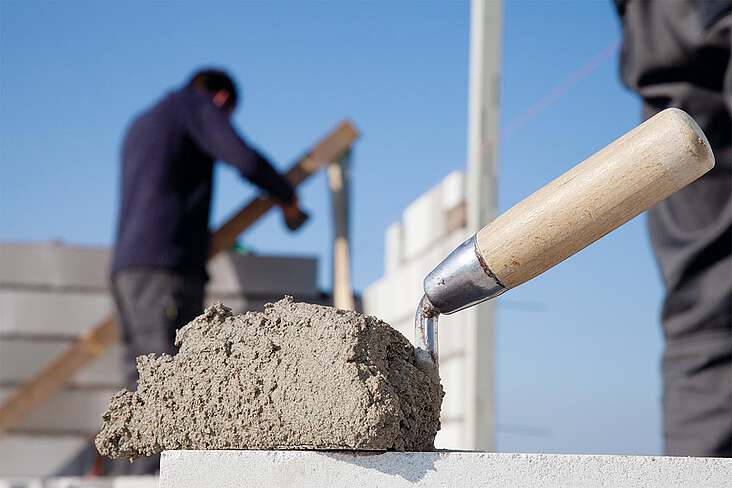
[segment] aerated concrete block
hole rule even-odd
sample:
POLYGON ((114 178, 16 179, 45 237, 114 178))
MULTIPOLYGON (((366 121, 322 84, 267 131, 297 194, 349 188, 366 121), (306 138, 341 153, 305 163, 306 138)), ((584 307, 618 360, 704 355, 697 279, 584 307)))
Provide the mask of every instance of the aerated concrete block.
MULTIPOLYGON (((465 388, 463 383, 465 378, 466 363, 463 357, 447 357, 440 360, 440 378, 445 390, 445 395, 443 399, 441 414, 441 418, 452 419, 456 419, 461 418, 464 414, 464 399, 461 395, 465 388)), ((439 448, 445 448, 440 445, 439 448)))
POLYGON ((116 477, 64 477, 49 479, 45 480, 44 488, 158 488, 159 481, 157 476, 120 476, 116 477))
POLYGON ((114 478, 114 488, 158 488, 159 484, 159 480, 158 476, 123 476, 114 478))
POLYGON ((0 474, 0 488, 158 488, 159 480, 157 476, 128 476, 106 477, 65 477, 43 478, 17 477, 3 479, 0 474))
POLYGON ((564 488, 575 487, 598 488, 688 488, 728 488, 732 479, 732 459, 619 456, 545 455, 541 454, 502 454, 475 452, 442 452, 382 453, 267 451, 167 451, 162 454, 160 488, 284 488, 377 487, 384 488, 445 487, 498 488, 564 488))
POLYGON ((465 196, 464 177, 461 171, 456 170, 447 175, 440 184, 442 191, 442 202, 444 210, 449 210, 456 207, 465 200, 465 196))
POLYGON ((402 262, 402 226, 398 221, 388 226, 385 233, 384 246, 384 274, 388 274, 398 270, 402 262))
POLYGON ((464 206, 465 195, 464 176, 460 171, 454 171, 448 175, 437 185, 422 195, 405 209, 402 216, 402 259, 407 261, 416 257, 444 241, 447 235, 455 229, 462 226, 454 222, 448 222, 460 216, 450 215, 464 206))
POLYGON ((0 439, 0 477, 41 476, 50 476, 60 469, 89 442, 88 438, 81 436, 36 436, 5 434, 0 439))
POLYGON ((25 477, 12 477, 4 478, 0 477, 0 488, 45 488, 43 484, 43 478, 25 477))
POLYGON ((107 248, 79 246, 71 246, 51 242, 47 243, 21 244, 0 244, 0 286, 11 285, 68 287, 106 288, 108 284, 110 252, 107 248))
POLYGON ((446 224, 445 214, 443 210, 441 188, 438 186, 425 193, 405 208, 402 217, 403 260, 408 261, 418 257, 445 234, 446 224))
MULTIPOLYGON (((53 396, 50 400, 31 412, 12 432, 19 433, 34 433, 40 435, 59 433, 84 433, 90 437, 99 431, 103 414, 109 404, 109 400, 116 391, 116 388, 101 388, 87 389, 81 388, 79 389, 65 389, 60 394, 53 396)), ((0 404, 17 389, 9 387, 0 387, 0 404)))
POLYGON ((403 305, 399 300, 399 290, 395 276, 387 275, 374 282, 365 289, 362 296, 364 313, 377 316, 393 326, 395 321, 398 320, 403 309, 403 305))
POLYGON ((212 294, 271 295, 276 294, 279 298, 284 294, 296 296, 317 294, 317 259, 308 257, 242 255, 232 252, 226 252, 219 255, 209 262, 208 269, 210 280, 207 286, 208 292, 212 294))
MULTIPOLYGON (((0 340, 0 384, 19 384, 32 378, 44 368, 47 364, 70 346, 71 341, 53 341, 30 339, 12 339, 0 340)), ((71 379, 70 383, 75 386, 100 386, 105 385, 111 388, 119 387, 125 383, 122 372, 122 350, 120 344, 115 344, 89 365, 81 370, 71 379)))
POLYGON ((97 292, 38 290, 6 287, 0 289, 0 337, 9 335, 36 336, 76 336, 84 333, 105 317, 111 311, 112 301, 107 292, 101 289, 97 292))
POLYGON ((440 354, 444 359, 464 356, 465 353, 467 329, 465 322, 465 318, 458 313, 449 315, 443 315, 439 317, 439 342, 440 354))

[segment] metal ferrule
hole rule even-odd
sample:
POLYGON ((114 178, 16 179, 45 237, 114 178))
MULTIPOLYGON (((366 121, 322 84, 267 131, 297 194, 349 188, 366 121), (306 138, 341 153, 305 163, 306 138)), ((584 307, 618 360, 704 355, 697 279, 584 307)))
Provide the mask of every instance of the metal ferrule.
POLYGON ((439 264, 425 279, 423 285, 424 291, 429 301, 440 314, 450 314, 495 297, 503 293, 506 289, 482 260, 476 246, 476 237, 474 235, 458 247, 439 264))

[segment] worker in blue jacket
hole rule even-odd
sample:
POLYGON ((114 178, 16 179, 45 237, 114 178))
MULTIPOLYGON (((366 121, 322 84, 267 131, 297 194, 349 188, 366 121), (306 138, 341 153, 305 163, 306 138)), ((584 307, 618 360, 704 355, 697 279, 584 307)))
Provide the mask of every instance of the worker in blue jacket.
POLYGON ((121 158, 121 203, 112 265, 111 286, 118 313, 118 322, 124 348, 127 387, 134 391, 137 382, 136 357, 150 353, 174 353, 175 332, 202 312, 206 274, 205 266, 209 249, 209 220, 214 161, 220 160, 235 167, 242 176, 263 190, 280 205, 287 221, 296 219, 300 211, 293 187, 266 158, 239 135, 232 125, 230 117, 237 105, 238 93, 232 78, 222 71, 209 69, 196 72, 184 86, 169 93, 134 118, 124 137, 121 158))

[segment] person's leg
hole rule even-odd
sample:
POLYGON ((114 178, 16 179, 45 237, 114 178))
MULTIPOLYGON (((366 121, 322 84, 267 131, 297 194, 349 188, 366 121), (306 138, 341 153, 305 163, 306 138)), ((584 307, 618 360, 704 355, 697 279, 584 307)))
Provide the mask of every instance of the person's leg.
POLYGON ((662 365, 665 454, 669 455, 732 456, 732 137, 730 77, 730 51, 732 15, 721 3, 665 2, 630 2, 626 3, 623 19, 624 41, 622 56, 622 71, 624 82, 643 97, 646 118, 668 107, 678 107, 688 112, 702 127, 715 153, 716 165, 708 174, 659 204, 648 213, 648 223, 653 247, 666 287, 662 318, 666 342, 662 365))
MULTIPOLYGON (((138 373, 136 367, 136 360, 138 356, 152 353, 173 355, 176 351, 174 344, 176 330, 186 324, 202 312, 204 282, 202 278, 163 270, 123 270, 115 274, 112 285, 113 296, 116 303, 119 327, 124 349, 125 371, 128 390, 133 391, 137 388, 138 373)), ((107 474, 153 474, 159 470, 159 455, 136 460, 132 465, 128 461, 105 462, 107 474)))
POLYGON ((166 316, 168 319, 168 335, 170 343, 174 345, 177 330, 187 324, 198 316, 203 312, 204 291, 205 283, 202 276, 194 275, 176 275, 171 284, 172 288, 172 299, 166 311, 166 316))
POLYGON ((118 271, 113 278, 112 288, 117 310, 118 324, 124 350, 126 387, 130 391, 134 391, 137 385, 138 373, 136 367, 136 357, 150 353, 163 354, 173 354, 175 349, 170 336, 171 309, 175 309, 176 285, 179 280, 175 274, 162 270, 149 270, 135 269, 118 271))

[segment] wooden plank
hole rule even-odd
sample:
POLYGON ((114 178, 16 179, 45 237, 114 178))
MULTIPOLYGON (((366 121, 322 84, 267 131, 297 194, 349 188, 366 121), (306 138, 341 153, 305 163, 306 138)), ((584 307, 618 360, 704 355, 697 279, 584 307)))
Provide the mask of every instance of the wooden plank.
MULTIPOLYGON (((0 435, 17 424, 36 407, 46 401, 55 394, 79 371, 108 349, 117 339, 117 330, 115 326, 113 314, 110 314, 87 333, 80 337, 64 352, 51 361, 38 375, 26 383, 10 398, 0 406, 0 435)), ((294 164, 285 174, 294 187, 299 185, 315 172, 340 156, 349 149, 358 136, 356 128, 347 121, 343 121, 294 164)), ((213 234, 210 257, 232 246, 237 236, 246 230, 275 205, 271 201, 263 197, 256 197, 235 214, 213 234)))

